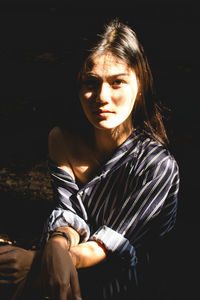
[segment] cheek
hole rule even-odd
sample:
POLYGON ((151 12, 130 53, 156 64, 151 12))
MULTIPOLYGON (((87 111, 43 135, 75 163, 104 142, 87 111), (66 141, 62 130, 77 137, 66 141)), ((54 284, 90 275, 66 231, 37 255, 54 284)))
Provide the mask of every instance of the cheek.
POLYGON ((79 95, 79 97, 81 100, 82 101, 91 99, 93 96, 93 92, 91 91, 81 91, 79 95))
POLYGON ((133 89, 127 88, 125 89, 120 91, 120 93, 116 94, 114 98, 114 103, 115 101, 116 106, 125 106, 127 109, 130 104, 131 107, 134 103, 136 96, 137 92, 132 90, 133 89))
POLYGON ((88 111, 88 101, 86 99, 80 98, 80 101, 82 108, 85 112, 88 111))
POLYGON ((91 91, 87 91, 89 92, 84 93, 84 98, 87 100, 91 99, 93 97, 93 93, 91 91))
POLYGON ((80 91, 79 95, 79 99, 82 107, 83 108, 87 109, 89 106, 90 100, 92 96, 92 92, 88 91, 80 91))
POLYGON ((88 99, 84 97, 79 97, 81 106, 84 113, 87 117, 90 115, 91 111, 91 101, 88 99))

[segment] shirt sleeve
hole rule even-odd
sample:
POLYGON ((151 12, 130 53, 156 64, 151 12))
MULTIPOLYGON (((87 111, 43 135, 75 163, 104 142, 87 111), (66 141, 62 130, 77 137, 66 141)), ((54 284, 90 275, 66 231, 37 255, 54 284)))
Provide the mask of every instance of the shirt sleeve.
POLYGON ((53 194, 55 202, 55 208, 51 213, 44 226, 43 234, 43 238, 47 237, 49 232, 61 226, 70 226, 74 228, 80 235, 81 241, 87 241, 91 232, 87 223, 87 214, 85 209, 82 203, 81 198, 79 194, 79 188, 72 178, 67 172, 60 168, 54 163, 49 159, 48 162, 48 167, 51 178, 51 181, 53 189, 53 194))
POLYGON ((129 188, 126 197, 117 205, 115 205, 107 218, 104 225, 98 228, 98 230, 91 235, 90 240, 94 240, 104 245, 107 250, 113 253, 118 253, 121 257, 128 255, 134 264, 135 258, 135 250, 142 246, 148 245, 149 240, 152 244, 152 239, 162 236, 168 232, 174 225, 176 217, 177 205, 177 196, 179 185, 179 173, 176 161, 170 156, 165 156, 162 160, 158 162, 154 160, 141 169, 137 176, 133 175, 129 183, 129 188))

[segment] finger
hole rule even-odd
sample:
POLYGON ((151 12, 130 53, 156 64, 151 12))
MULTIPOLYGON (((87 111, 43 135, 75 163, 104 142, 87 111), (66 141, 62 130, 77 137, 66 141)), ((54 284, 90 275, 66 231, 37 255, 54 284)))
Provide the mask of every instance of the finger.
POLYGON ((68 300, 67 295, 67 289, 66 288, 64 289, 60 289, 58 294, 58 298, 55 299, 62 300, 66 300, 67 299, 68 300))
POLYGON ((16 279, 16 273, 8 274, 10 273, 0 273, 0 280, 7 280, 11 282, 15 281, 16 279))
POLYGON ((67 300, 74 300, 74 298, 72 294, 71 287, 69 286, 67 290, 67 300))
POLYGON ((69 284, 69 286, 67 290, 67 300, 71 300, 72 298, 71 288, 69 284))
POLYGON ((42 281, 41 286, 42 291, 42 295, 45 297, 46 296, 50 296, 51 295, 51 291, 49 286, 47 282, 42 281))
POLYGON ((0 285, 8 285, 12 284, 12 281, 11 280, 1 279, 0 277, 0 285))
POLYGON ((10 250, 9 252, 5 252, 0 254, 0 266, 4 264, 6 264, 12 262, 13 258, 12 256, 12 252, 10 250))
POLYGON ((78 274, 76 270, 73 272, 72 272, 70 281, 71 291, 73 296, 75 300, 81 300, 81 292, 79 282, 78 274))
POLYGON ((47 280, 44 280, 42 283, 42 293, 44 296, 48 296, 52 298, 52 299, 55 298, 55 295, 58 294, 57 288, 51 279, 47 280))
POLYGON ((10 279, 11 277, 10 273, 6 272, 0 272, 0 279, 10 279))
POLYGON ((2 254, 8 252, 13 251, 13 249, 14 249, 12 245, 6 245, 4 246, 0 246, 0 254, 2 254))
POLYGON ((16 272, 16 268, 11 264, 8 262, 9 263, 0 264, 0 274, 3 273, 12 273, 16 272))
POLYGON ((25 286, 26 280, 25 278, 24 280, 19 283, 13 295, 12 296, 12 300, 15 300, 22 299, 20 298, 23 292, 25 286))
POLYGON ((40 275, 41 281, 41 290, 43 295, 46 296, 48 294, 49 290, 48 285, 48 280, 46 267, 45 269, 42 264, 41 269, 40 275))

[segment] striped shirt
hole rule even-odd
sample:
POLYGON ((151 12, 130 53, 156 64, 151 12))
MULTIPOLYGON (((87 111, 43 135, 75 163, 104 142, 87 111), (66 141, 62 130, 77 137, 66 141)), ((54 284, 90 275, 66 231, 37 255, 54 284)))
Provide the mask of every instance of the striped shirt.
POLYGON ((82 243, 89 240, 98 241, 108 250, 108 259, 106 263, 80 272, 86 277, 90 274, 89 285, 86 299, 90 299, 88 290, 92 285, 91 280, 97 281, 98 273, 104 272, 104 279, 100 276, 96 295, 91 294, 92 299, 129 299, 127 295, 133 293, 132 298, 135 294, 133 286, 137 284, 136 272, 137 265, 143 257, 140 253, 147 253, 150 245, 168 232, 174 225, 176 219, 177 203, 177 197, 179 186, 179 173, 176 161, 166 148, 151 138, 144 130, 135 129, 123 144, 118 147, 106 162, 96 173, 90 181, 84 185, 79 184, 65 171, 49 160, 48 165, 51 176, 56 205, 47 222, 45 229, 46 233, 60 226, 72 226, 80 235, 82 243))

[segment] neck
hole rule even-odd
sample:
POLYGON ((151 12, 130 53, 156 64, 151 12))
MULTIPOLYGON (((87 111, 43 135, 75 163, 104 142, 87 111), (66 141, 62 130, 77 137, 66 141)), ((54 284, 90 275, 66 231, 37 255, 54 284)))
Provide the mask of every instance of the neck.
POLYGON ((133 129, 132 125, 129 129, 121 128, 122 127, 109 130, 107 130, 95 129, 94 136, 94 144, 95 150, 97 153, 100 159, 110 154, 126 140, 132 132, 134 130, 133 129))

